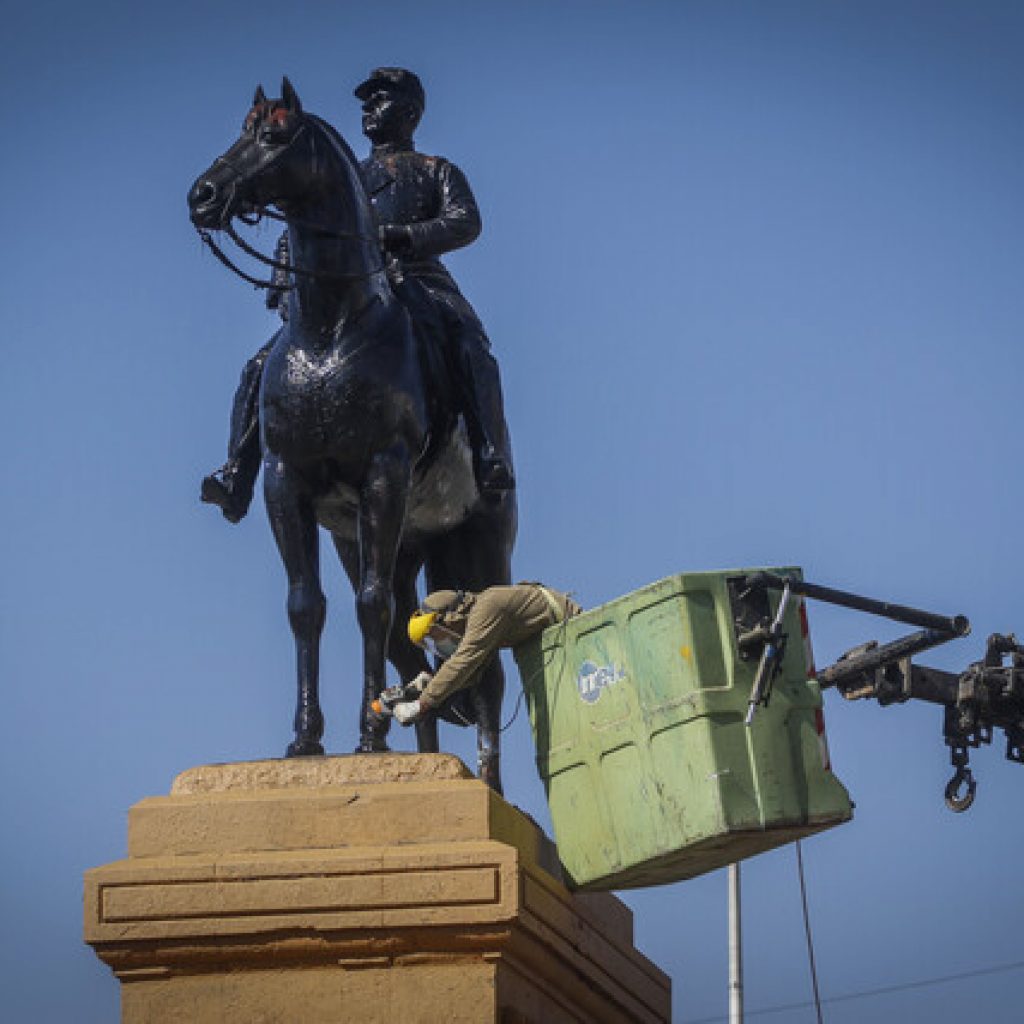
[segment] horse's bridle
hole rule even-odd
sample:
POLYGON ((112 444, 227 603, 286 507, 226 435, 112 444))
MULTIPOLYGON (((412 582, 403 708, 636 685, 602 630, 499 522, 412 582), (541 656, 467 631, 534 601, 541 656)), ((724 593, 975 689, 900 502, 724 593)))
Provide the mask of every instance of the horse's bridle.
MULTIPOLYGON (((382 250, 379 266, 364 272, 345 273, 309 270, 266 256, 239 236, 230 221, 234 216, 250 226, 256 226, 264 217, 286 224, 289 218, 265 206, 252 207, 254 215, 234 214, 222 228, 240 250, 270 268, 299 276, 315 279, 341 281, 364 280, 386 270, 386 264, 382 250)), ((209 229, 196 227, 199 236, 219 261, 239 277, 258 288, 285 291, 293 289, 294 285, 256 278, 239 268, 216 242, 209 229)), ((358 240, 380 245, 378 238, 358 232, 328 230, 312 222, 297 219, 293 217, 291 222, 298 226, 307 227, 326 237, 358 240)), ((231 191, 224 209, 230 209, 237 184, 243 175, 239 168, 222 154, 216 158, 213 167, 219 163, 228 167, 235 176, 231 184, 231 191)), ((307 125, 304 121, 284 146, 268 162, 267 166, 277 161, 306 129, 307 125)))

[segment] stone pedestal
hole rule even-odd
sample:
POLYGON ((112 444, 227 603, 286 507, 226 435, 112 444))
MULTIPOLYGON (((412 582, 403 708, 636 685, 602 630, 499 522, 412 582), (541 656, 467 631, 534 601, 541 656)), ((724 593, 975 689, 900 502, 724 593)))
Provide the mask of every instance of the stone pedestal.
POLYGON ((170 796, 145 799, 129 810, 129 858, 88 871, 85 880, 85 938, 121 980, 123 1024, 416 1024, 581 1024, 670 1021, 670 980, 632 946, 632 913, 611 894, 571 895, 560 882, 555 849, 530 819, 475 779, 457 758, 447 755, 354 755, 346 757, 266 761, 195 768, 177 777, 170 796))

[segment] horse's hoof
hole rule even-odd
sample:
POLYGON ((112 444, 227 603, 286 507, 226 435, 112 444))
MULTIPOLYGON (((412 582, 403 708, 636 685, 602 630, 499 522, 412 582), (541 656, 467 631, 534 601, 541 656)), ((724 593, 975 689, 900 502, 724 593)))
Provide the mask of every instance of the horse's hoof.
POLYGON ((500 773, 500 766, 497 758, 481 760, 479 764, 479 771, 478 778, 499 795, 503 795, 503 788, 500 773))
POLYGON ((354 753, 372 753, 389 752, 389 748, 384 738, 374 736, 364 737, 360 739, 359 745, 355 749, 354 753))
POLYGON ((390 725, 390 717, 382 712, 378 712, 372 709, 366 713, 365 719, 369 730, 374 735, 386 735, 390 725))
POLYGON ((286 758, 305 756, 322 756, 325 752, 321 743, 312 739, 300 739, 298 738, 288 745, 285 755, 286 758))

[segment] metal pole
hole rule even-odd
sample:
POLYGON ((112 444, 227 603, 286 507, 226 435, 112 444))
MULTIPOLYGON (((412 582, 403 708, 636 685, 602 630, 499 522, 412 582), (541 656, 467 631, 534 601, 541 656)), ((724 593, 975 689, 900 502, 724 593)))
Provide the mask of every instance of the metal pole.
POLYGON ((910 607, 869 598, 790 577, 783 577, 773 573, 761 572, 747 578, 747 585, 765 584, 778 589, 788 585, 794 593, 840 606, 862 611, 926 629, 934 629, 961 637, 970 634, 970 623, 963 615, 948 617, 910 607))
POLYGON ((817 678, 822 690, 851 679, 855 679, 903 659, 933 648, 954 639, 950 633, 925 629, 880 646, 861 654, 841 660, 819 672, 817 678))
POLYGON ((729 1024, 743 1024, 742 941, 741 930, 740 883, 740 867, 738 863, 729 864, 728 875, 729 949, 729 1024))

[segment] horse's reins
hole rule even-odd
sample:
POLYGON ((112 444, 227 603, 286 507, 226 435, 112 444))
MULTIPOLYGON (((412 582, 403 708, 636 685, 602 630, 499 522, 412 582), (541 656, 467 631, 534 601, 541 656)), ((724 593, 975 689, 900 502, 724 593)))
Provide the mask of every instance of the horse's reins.
MULTIPOLYGON (((380 265, 366 271, 347 273, 309 270, 266 256, 243 239, 229 222, 222 228, 239 249, 259 262, 274 269, 298 276, 314 279, 347 281, 366 279, 387 269, 382 258, 380 265)), ((272 279, 259 279, 249 274, 236 265, 217 243, 208 229, 197 228, 199 236, 221 263, 241 278, 259 288, 283 291, 292 289, 295 285, 277 282, 272 279)), ((332 232, 317 228, 322 234, 332 237, 378 241, 362 234, 332 232)), ((270 216, 274 219, 285 220, 286 218, 263 207, 255 212, 260 216, 270 216)), ((258 223, 258 219, 254 221, 245 220, 246 223, 258 223)))
MULTIPOLYGON (((222 228, 240 250, 272 269, 313 279, 348 281, 366 279, 387 269, 383 255, 379 266, 364 272, 345 273, 309 270, 266 256, 239 236, 229 220, 222 228)), ((280 291, 292 290, 294 285, 256 278, 238 267, 216 242, 208 229, 196 227, 201 239, 221 263, 239 277, 258 288, 280 291)), ((295 226, 311 228, 326 238, 351 239, 379 244, 379 239, 359 232, 329 230, 312 222, 291 218, 295 226)), ((266 206, 254 207, 255 217, 251 219, 242 214, 236 215, 245 223, 255 227, 263 217, 285 223, 290 219, 266 206)), ((213 162, 225 164, 235 175, 225 208, 229 208, 242 172, 222 154, 213 162)), ((283 155, 306 128, 305 120, 286 145, 268 164, 273 163, 283 155)))
POLYGON ((290 290, 293 285, 280 285, 271 280, 259 279, 249 274, 237 266, 223 251, 213 239, 209 231, 203 228, 197 228, 199 236, 218 260, 226 267, 242 279, 258 288, 280 290, 290 290))

